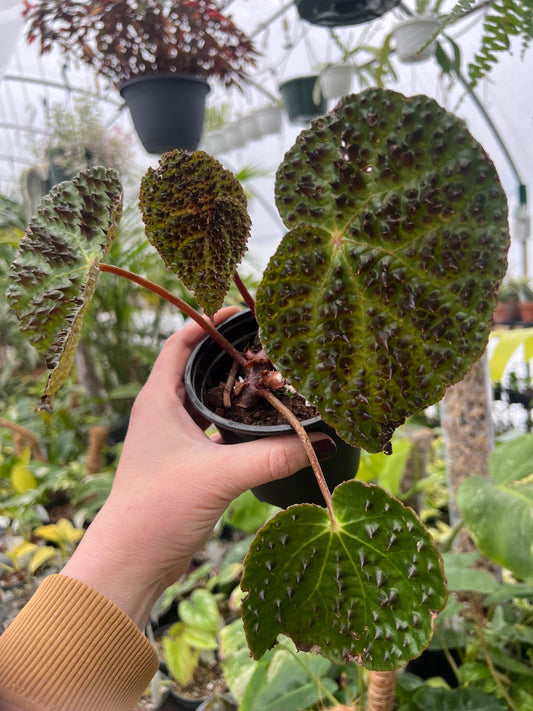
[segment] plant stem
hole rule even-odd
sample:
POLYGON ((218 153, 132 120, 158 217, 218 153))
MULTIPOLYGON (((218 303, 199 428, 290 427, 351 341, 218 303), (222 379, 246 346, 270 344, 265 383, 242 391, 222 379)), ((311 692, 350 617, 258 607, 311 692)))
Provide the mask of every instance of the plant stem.
POLYGON ((262 390, 258 393, 263 397, 276 409, 282 414, 293 428, 301 440, 316 478, 322 494, 325 500, 332 524, 336 524, 332 503, 332 498, 317 457, 305 429, 293 413, 282 403, 278 399, 271 391, 266 390, 262 390))
POLYGON ((517 707, 513 703, 501 681, 499 672, 496 669, 491 658, 483 628, 484 622, 480 600, 477 596, 472 600, 472 605, 481 649, 491 675, 497 687, 511 710, 512 711, 518 711, 517 707))
POLYGON ((23 439, 28 441, 30 445, 33 457, 39 462, 46 463, 47 459, 43 453, 38 438, 31 430, 24 426, 10 421, 4 418, 0 418, 0 426, 11 430, 21 436, 23 439))
POLYGON ((255 317, 255 302, 244 283, 241 279, 237 271, 235 271, 233 277, 234 282, 238 289, 246 304, 255 317))
POLYGON ((243 354, 233 347, 231 343, 215 328, 211 322, 196 311, 192 307, 179 297, 176 296, 166 289, 128 270, 112 265, 100 262, 99 267, 100 271, 114 274, 125 278, 146 288, 175 306, 201 326, 208 335, 216 342, 235 360, 242 366, 247 362, 243 354))

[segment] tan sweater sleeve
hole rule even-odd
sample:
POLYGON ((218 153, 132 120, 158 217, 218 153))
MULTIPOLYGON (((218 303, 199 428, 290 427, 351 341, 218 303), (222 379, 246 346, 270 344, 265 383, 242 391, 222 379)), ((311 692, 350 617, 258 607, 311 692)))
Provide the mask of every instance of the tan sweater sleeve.
POLYGON ((31 599, 0 637, 0 711, 127 711, 133 709, 157 670, 158 662, 157 653, 132 620, 112 602, 92 588, 74 579, 58 574, 45 578, 31 599))

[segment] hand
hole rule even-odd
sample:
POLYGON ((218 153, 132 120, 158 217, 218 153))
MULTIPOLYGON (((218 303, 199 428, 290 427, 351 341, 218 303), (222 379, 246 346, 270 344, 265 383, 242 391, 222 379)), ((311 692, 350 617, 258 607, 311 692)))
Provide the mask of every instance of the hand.
MULTIPOLYGON (((193 554, 202 547, 220 516, 231 501, 245 490, 260 484, 292 474, 308 464, 303 447, 295 434, 234 445, 222 445, 217 434, 209 439, 189 414, 183 379, 183 375, 188 358, 205 333, 198 324, 192 323, 170 337, 164 346, 147 382, 134 403, 129 427, 110 496, 62 572, 91 586, 114 601, 142 628, 154 603, 163 590, 183 574, 193 554)), ((332 454, 335 446, 328 437, 320 433, 312 433, 311 441, 321 440, 322 449, 332 454)), ((217 314, 216 324, 239 310, 228 307, 217 314)))

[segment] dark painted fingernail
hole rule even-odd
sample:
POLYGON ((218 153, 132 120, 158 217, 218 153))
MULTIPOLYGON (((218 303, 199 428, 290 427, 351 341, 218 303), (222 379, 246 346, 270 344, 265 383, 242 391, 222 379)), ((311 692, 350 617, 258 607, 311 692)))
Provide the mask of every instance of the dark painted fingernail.
POLYGON ((332 457, 336 454, 337 450, 335 443, 328 436, 323 438, 312 442, 313 448, 318 459, 327 459, 332 457))

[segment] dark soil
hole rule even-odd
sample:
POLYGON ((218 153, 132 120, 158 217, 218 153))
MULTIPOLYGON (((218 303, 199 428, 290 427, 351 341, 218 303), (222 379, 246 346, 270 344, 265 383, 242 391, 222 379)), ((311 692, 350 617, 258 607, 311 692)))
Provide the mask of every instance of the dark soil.
MULTIPOLYGON (((231 398, 232 404, 230 408, 224 406, 224 394, 225 382, 229 376, 229 372, 223 381, 216 383, 211 383, 204 395, 206 405, 218 415, 242 424, 271 426, 287 424, 286 419, 265 399, 261 398, 249 408, 235 406, 235 397, 233 392, 231 398)), ((319 414, 317 409, 309 404, 303 397, 284 388, 273 392, 285 406, 291 410, 300 421, 315 417, 319 414)), ((257 338, 250 346, 251 351, 257 352, 262 348, 257 338)), ((241 369, 236 378, 236 382, 245 378, 244 374, 241 369)))
MULTIPOLYGON (((233 406, 229 408, 224 407, 223 400, 224 384, 222 383, 217 386, 209 388, 206 394, 205 403, 210 409, 218 415, 239 423, 265 426, 288 424, 283 416, 265 400, 260 398, 251 410, 233 406)), ((275 393, 277 398, 294 413, 299 420, 306 420, 318 415, 316 408, 306 403, 305 399, 298 395, 291 396, 275 393)))

